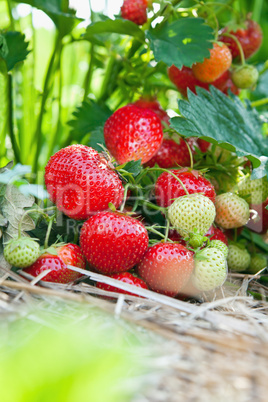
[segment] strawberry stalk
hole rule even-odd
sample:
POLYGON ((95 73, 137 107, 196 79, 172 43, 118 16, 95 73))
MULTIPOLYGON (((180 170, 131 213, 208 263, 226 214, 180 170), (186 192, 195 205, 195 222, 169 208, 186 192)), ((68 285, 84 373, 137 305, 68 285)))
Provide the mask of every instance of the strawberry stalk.
POLYGON ((147 169, 150 171, 157 171, 166 172, 170 174, 172 176, 179 182, 186 194, 187 195, 189 195, 189 193, 187 189, 183 183, 174 173, 167 169, 154 167, 152 168, 147 169))
POLYGON ((229 33, 224 33, 223 35, 227 37, 229 37, 234 40, 239 50, 240 55, 241 63, 242 66, 246 65, 245 59, 244 52, 239 40, 238 40, 236 36, 229 33))

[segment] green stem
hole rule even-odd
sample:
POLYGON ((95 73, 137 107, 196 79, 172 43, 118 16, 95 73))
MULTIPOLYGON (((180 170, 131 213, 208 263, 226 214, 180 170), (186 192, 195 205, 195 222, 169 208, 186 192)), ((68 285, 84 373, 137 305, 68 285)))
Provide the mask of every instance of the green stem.
POLYGON ((187 146, 190 157, 190 167, 192 171, 194 163, 193 160, 193 156, 192 151, 189 144, 187 140, 184 140, 187 146))
POLYGON ((128 183, 125 187, 124 192, 124 196, 123 201, 120 208, 120 212, 123 212, 125 205, 127 197, 127 194, 130 186, 129 185, 128 183))
POLYGON ((83 100, 84 102, 87 98, 89 91, 90 93, 91 84, 93 76, 94 66, 94 61, 95 47, 92 43, 91 46, 89 57, 89 67, 85 78, 84 85, 84 96, 83 100))
POLYGON ((53 223, 54 217, 54 216, 50 218, 46 234, 44 245, 44 249, 47 249, 48 248, 48 244, 49 238, 51 231, 53 223))
POLYGON ((240 42, 239 41, 236 36, 229 33, 225 33, 222 35, 232 38, 234 40, 239 50, 241 61, 242 66, 243 66, 247 63, 245 63, 245 58, 243 49, 240 42))
POLYGON ((9 72, 7 75, 7 80, 8 100, 8 123, 10 139, 11 141, 14 154, 15 160, 17 163, 21 163, 20 152, 16 139, 14 131, 14 124, 13 103, 13 81, 12 76, 9 72))
POLYGON ((168 219, 167 222, 165 232, 165 236, 164 241, 167 242, 168 241, 168 237, 169 233, 170 223, 168 219))
POLYGON ((255 108, 256 107, 262 106, 267 104, 268 102, 268 98, 263 98, 263 99, 252 102, 251 101, 251 106, 255 108))
MULTIPOLYGON (((115 56, 111 56, 107 65, 105 75, 103 80, 100 94, 99 101, 100 102, 106 101, 107 95, 111 87, 111 83, 114 87, 115 82, 115 80, 113 80, 114 82, 112 83, 111 82, 111 78, 113 74, 116 67, 116 60, 115 56)), ((118 73, 120 72, 122 68, 121 67, 118 73)))
POLYGON ((261 19, 261 15, 263 7, 263 0, 255 0, 254 3, 253 15, 252 16, 253 20, 259 23, 261 19))
POLYGON ((54 205, 53 207, 49 207, 41 210, 39 209, 31 209, 26 211, 21 218, 18 225, 18 238, 22 237, 21 236, 22 226, 23 221, 25 217, 26 216, 31 213, 38 213, 44 217, 45 217, 45 219, 49 218, 50 219, 46 213, 45 212, 45 211, 48 212, 53 210, 54 212, 56 209, 56 207, 54 205))
POLYGON ((149 201, 142 199, 140 199, 139 202, 140 203, 144 205, 146 205, 152 209, 156 210, 160 212, 164 212, 162 213, 166 214, 167 209, 162 207, 160 207, 154 204, 149 201))
POLYGON ((15 29, 14 18, 13 20, 12 9, 11 2, 12 1, 8 0, 7 1, 8 14, 10 22, 10 27, 13 32, 15 29))
POLYGON ((62 37, 57 32, 54 49, 49 63, 44 83, 43 92, 39 114, 34 139, 36 143, 36 150, 35 157, 33 165, 33 173, 37 173, 38 169, 38 163, 39 155, 41 151, 42 139, 42 125, 45 112, 46 101, 47 101, 50 90, 50 83, 54 65, 55 59, 58 54, 60 48, 62 44, 62 37))

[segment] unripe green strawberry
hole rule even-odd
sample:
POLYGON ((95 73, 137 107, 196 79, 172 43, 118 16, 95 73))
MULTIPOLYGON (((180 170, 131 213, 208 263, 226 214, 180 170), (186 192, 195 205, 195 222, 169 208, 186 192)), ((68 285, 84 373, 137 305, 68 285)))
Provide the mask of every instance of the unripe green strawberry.
POLYGON ((228 270, 227 263, 225 258, 222 252, 218 249, 214 247, 207 247, 202 250, 196 254, 195 259, 195 265, 194 272, 192 276, 192 280, 195 287, 203 291, 207 291, 212 290, 218 287, 223 285, 226 279, 228 270))
POLYGON ((40 252, 40 248, 38 243, 34 240, 28 237, 24 237, 17 239, 11 239, 6 245, 4 249, 4 256, 7 262, 13 266, 19 268, 23 268, 27 267, 31 265, 36 261, 39 256, 40 252))
POLYGON ((220 226, 225 229, 229 229, 236 228, 246 225, 250 217, 249 205, 247 203, 244 199, 232 193, 224 193, 216 197, 215 205, 216 209, 216 215, 215 222, 220 226))
POLYGON ((238 192, 240 197, 245 198, 248 203, 251 204, 260 204, 267 200, 268 194, 268 181, 266 176, 260 179, 250 180, 250 177, 247 177, 238 183, 238 192))
POLYGON ((247 272, 254 275, 261 270, 267 267, 267 260, 266 256, 260 253, 254 254, 251 258, 250 264, 248 269, 247 272))
POLYGON ((258 71, 255 66, 249 65, 245 65, 243 66, 238 67, 240 68, 235 69, 231 76, 232 80, 236 87, 243 89, 251 88, 252 87, 257 83, 259 75, 258 71))
POLYGON ((207 197, 199 193, 188 195, 180 197, 175 200, 172 205, 168 207, 168 218, 173 226, 177 231, 180 235, 184 237, 193 232, 203 235, 208 232, 210 227, 214 221, 216 212, 215 207, 212 201, 207 197))
POLYGON ((216 248, 220 250, 223 254, 226 259, 227 259, 228 253, 228 246, 220 240, 212 240, 209 245, 209 247, 214 248, 216 248))
POLYGON ((242 248, 237 245, 232 244, 229 246, 229 250, 227 260, 228 266, 230 270, 238 272, 245 271, 249 266, 251 258, 250 255, 246 249, 242 248))

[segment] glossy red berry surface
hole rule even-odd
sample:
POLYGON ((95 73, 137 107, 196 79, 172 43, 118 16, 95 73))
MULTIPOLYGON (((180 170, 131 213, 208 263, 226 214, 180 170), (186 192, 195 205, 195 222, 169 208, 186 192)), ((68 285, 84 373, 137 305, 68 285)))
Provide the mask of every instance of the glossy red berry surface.
POLYGON ((169 77, 172 82, 177 88, 181 94, 185 97, 187 97, 187 89, 189 88, 192 92, 196 93, 196 87, 201 87, 205 89, 209 90, 209 84, 205 83, 202 82, 195 77, 191 68, 183 66, 182 69, 178 69, 177 67, 173 65, 168 69, 168 73, 169 77))
POLYGON ((158 243, 147 250, 144 257, 138 267, 138 272, 141 277, 153 291, 169 296, 174 297, 176 296, 188 281, 194 268, 194 259, 192 253, 185 247, 180 244, 174 243, 158 243))
POLYGON ((165 168, 169 168, 179 166, 189 166, 191 162, 188 148, 184 140, 180 138, 178 143, 171 139, 164 139, 156 155, 151 159, 147 162, 146 166, 153 167, 156 163, 160 167, 165 168))
POLYGON ((245 21, 244 26, 235 30, 231 30, 227 27, 223 30, 219 40, 225 43, 229 48, 232 54, 233 59, 237 58, 240 59, 240 52, 235 40, 233 38, 223 35, 227 33, 235 36, 240 43, 242 47, 244 54, 246 60, 253 55, 260 47, 262 43, 263 36, 261 28, 258 23, 249 19, 245 21))
POLYGON ((46 166, 45 171, 45 183, 51 199, 57 206, 59 210, 63 212, 68 216, 75 219, 86 219, 93 213, 108 209, 109 203, 113 203, 117 209, 123 200, 124 189, 122 183, 117 174, 109 165, 106 159, 100 154, 92 148, 82 145, 73 145, 62 149, 52 156, 46 166))
MULTIPOLYGON (((167 207, 171 205, 174 201, 174 199, 182 196, 187 195, 186 194, 179 181, 175 177, 168 173, 164 171, 159 177, 156 182, 155 189, 155 196, 157 204, 163 207, 167 207)), ((212 202, 215 202, 216 195, 215 190, 213 185, 197 171, 193 170, 181 169, 174 169, 170 171, 179 178, 186 188, 190 194, 197 193, 203 193, 203 195, 211 199, 212 202)))
POLYGON ((157 114, 150 109, 146 109, 133 105, 128 105, 117 110, 106 122, 104 128, 104 133, 105 143, 109 151, 119 164, 122 164, 129 161, 141 159, 142 163, 145 163, 155 155, 160 147, 163 137, 163 133, 161 121, 157 114))
POLYGON ((212 225, 209 230, 206 234, 206 235, 204 236, 209 237, 210 240, 219 240, 221 241, 228 246, 228 239, 227 237, 221 229, 212 225))
POLYGON ((147 12, 146 14, 148 4, 148 0, 124 0, 123 4, 121 8, 121 15, 123 19, 126 19, 131 21, 138 25, 143 25, 147 20, 147 12))
POLYGON ((84 223, 81 231, 80 240, 81 247, 86 258, 90 265, 101 273, 110 275, 111 274, 123 272, 128 270, 135 266, 142 258, 148 246, 148 234, 146 229, 141 222, 133 218, 117 212, 104 212, 92 216, 89 220, 84 223))
POLYGON ((84 269, 86 268, 86 262, 80 247, 74 244, 70 243, 60 247, 55 248, 57 255, 51 254, 44 254, 40 256, 34 264, 29 267, 24 269, 24 271, 35 277, 36 277, 46 270, 51 270, 51 272, 41 279, 44 281, 51 282, 64 283, 68 283, 73 281, 83 276, 80 273, 73 271, 66 266, 70 265, 84 269))
MULTIPOLYGON (((125 283, 139 287, 139 288, 148 289, 148 287, 144 281, 128 272, 123 272, 123 273, 111 275, 110 277, 119 281, 125 283)), ((108 285, 100 282, 96 283, 96 287, 107 291, 114 292, 136 296, 136 295, 132 293, 113 286, 108 285)))

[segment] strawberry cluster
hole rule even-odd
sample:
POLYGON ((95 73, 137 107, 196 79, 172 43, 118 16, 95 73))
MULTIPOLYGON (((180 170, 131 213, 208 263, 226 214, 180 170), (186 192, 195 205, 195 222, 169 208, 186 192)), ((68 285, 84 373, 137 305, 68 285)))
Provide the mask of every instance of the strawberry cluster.
POLYGON ((168 74, 170 79, 178 89, 182 96, 187 97, 187 89, 196 93, 196 87, 200 87, 209 90, 210 85, 215 87, 227 95, 229 91, 238 96, 240 89, 245 89, 253 87, 256 83, 258 79, 258 70, 252 65, 245 64, 245 60, 255 54, 262 44, 262 32, 258 23, 248 18, 241 26, 237 27, 233 30, 231 25, 220 31, 218 39, 219 42, 214 42, 211 50, 210 48, 210 57, 203 60, 203 62, 194 64, 191 68, 183 66, 181 70, 174 65, 168 69, 168 74), (233 62, 242 64, 232 64, 233 62))
MULTIPOLYGON (((24 268, 25 272, 33 276, 41 275, 43 280, 67 283, 81 278, 85 267, 117 280, 172 297, 183 297, 214 289, 224 284, 229 270, 255 273, 266 266, 266 257, 259 253, 250 255, 244 242, 237 241, 237 232, 246 226, 255 232, 266 233, 268 228, 268 183, 267 178, 250 180, 250 167, 244 160, 244 168, 240 168, 239 179, 231 191, 225 191, 217 185, 217 177, 212 181, 201 171, 193 167, 194 158, 214 152, 214 158, 218 150, 214 146, 212 150, 210 144, 193 138, 185 140, 169 128, 168 116, 156 99, 146 97, 119 109, 110 116, 104 125, 104 139, 111 157, 84 145, 72 145, 60 150, 50 158, 45 169, 45 183, 51 199, 58 209, 70 218, 81 221, 82 227, 79 238, 79 246, 74 244, 60 245, 41 252, 32 245, 33 239, 24 240, 32 259, 28 264, 16 254, 22 247, 11 242, 5 250, 7 259, 13 258, 12 264, 24 268), (133 176, 127 169, 128 162, 132 163, 142 164, 138 176, 133 176), (154 223, 154 212, 159 215, 164 224, 154 223), (149 180, 150 192, 145 191, 149 180)), ((110 291, 127 292, 98 282, 97 287, 110 291)))

